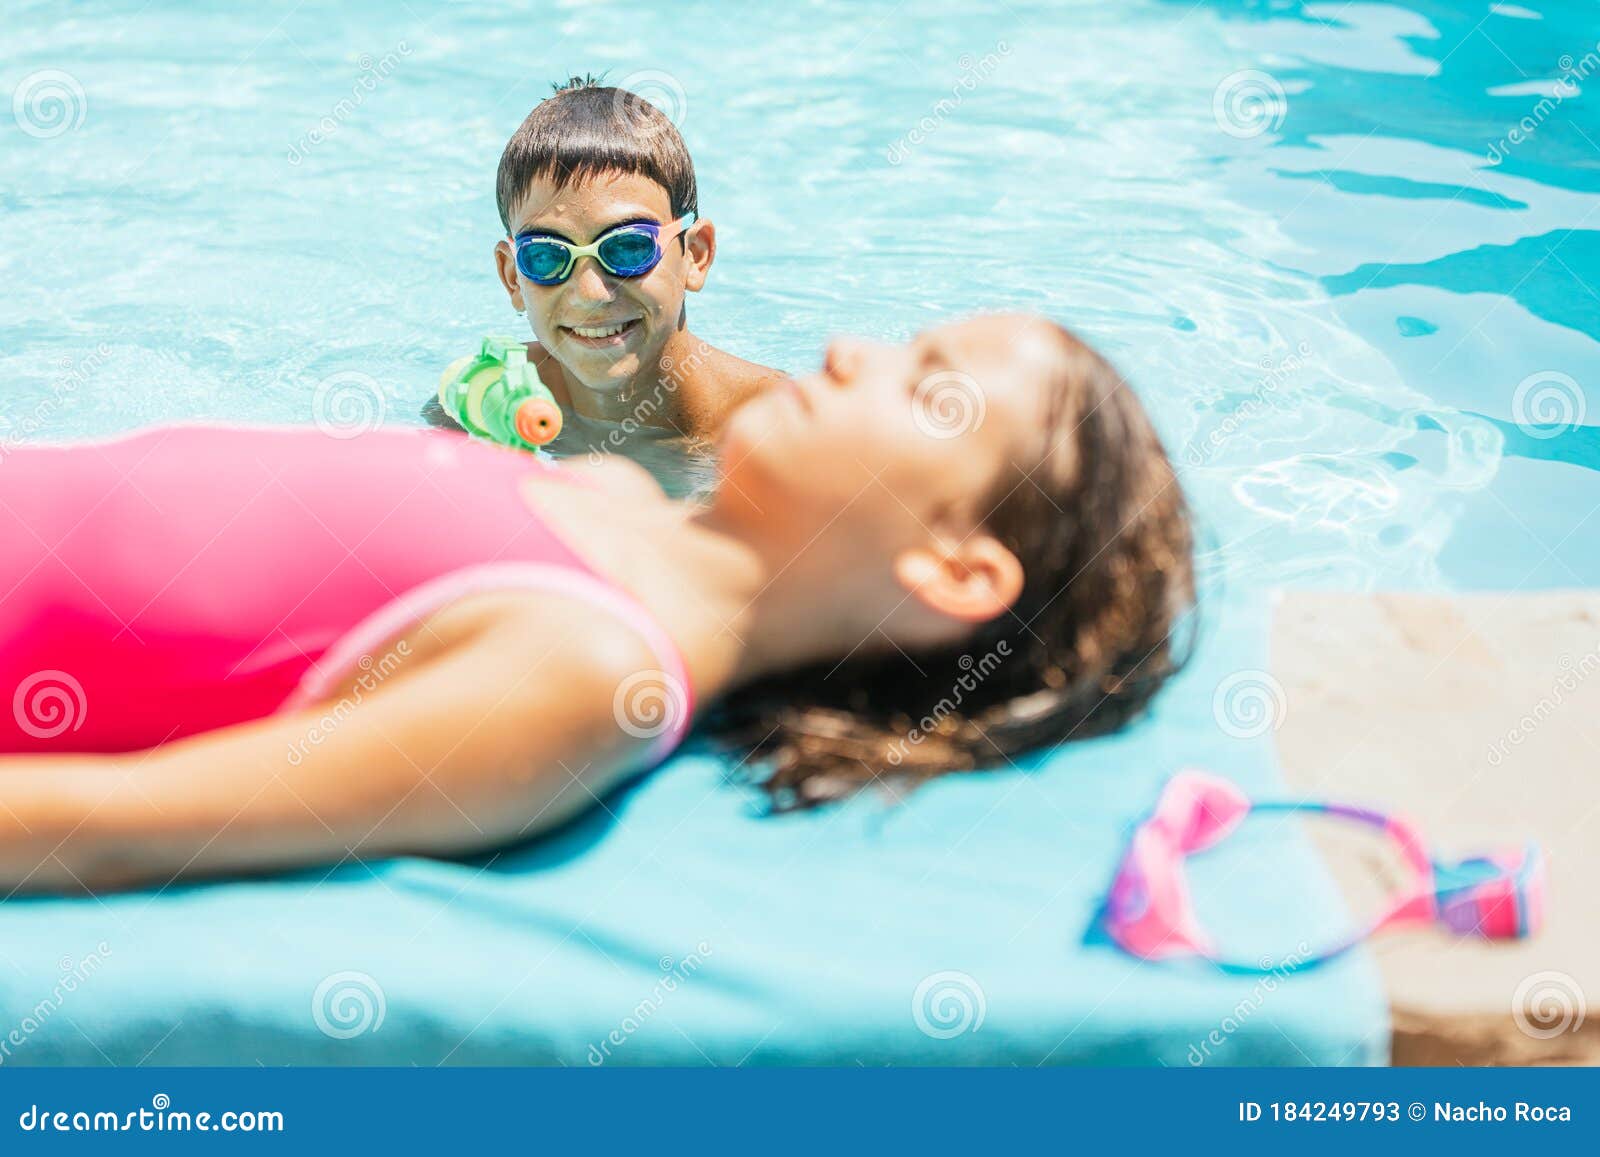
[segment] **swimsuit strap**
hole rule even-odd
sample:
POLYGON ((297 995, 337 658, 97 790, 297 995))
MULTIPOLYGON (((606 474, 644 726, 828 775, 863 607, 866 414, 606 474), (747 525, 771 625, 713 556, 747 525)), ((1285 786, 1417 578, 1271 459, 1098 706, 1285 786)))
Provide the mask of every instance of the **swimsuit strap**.
POLYGON ((574 597, 612 615, 637 632, 655 656, 661 670, 640 672, 626 678, 617 689, 618 722, 634 737, 653 739, 646 756, 651 765, 663 759, 684 739, 693 717, 694 697, 686 663, 677 645, 641 603, 599 578, 569 565, 525 562, 484 564, 457 570, 419 585, 375 611, 338 639, 307 671, 296 690, 281 705, 278 711, 298 711, 325 700, 350 673, 371 663, 371 656, 424 618, 451 603, 470 595, 517 589, 540 591, 574 597), (629 711, 623 711, 625 694, 629 711))

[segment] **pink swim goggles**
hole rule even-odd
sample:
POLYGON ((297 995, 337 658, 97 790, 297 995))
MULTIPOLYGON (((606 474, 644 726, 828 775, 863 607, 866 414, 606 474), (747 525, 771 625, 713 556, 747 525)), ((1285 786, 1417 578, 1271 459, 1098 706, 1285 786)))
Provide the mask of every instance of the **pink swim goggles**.
POLYGON ((1545 886, 1544 862, 1536 845, 1496 852, 1452 863, 1431 860, 1417 831, 1399 818, 1348 805, 1325 802, 1251 802, 1233 782, 1199 771, 1186 769, 1169 780, 1153 812, 1135 830, 1117 872, 1104 909, 1103 922, 1112 940, 1128 953, 1150 960, 1196 955, 1231 970, 1262 972, 1304 967, 1336 957, 1383 928, 1439 922, 1455 933, 1496 939, 1532 936, 1543 922, 1545 886), (1219 955, 1210 937, 1200 927, 1190 894, 1186 872, 1186 858, 1214 846, 1237 829, 1250 811, 1318 812, 1363 823, 1384 831, 1396 842, 1409 878, 1401 893, 1365 927, 1306 958, 1277 963, 1235 961, 1219 955))

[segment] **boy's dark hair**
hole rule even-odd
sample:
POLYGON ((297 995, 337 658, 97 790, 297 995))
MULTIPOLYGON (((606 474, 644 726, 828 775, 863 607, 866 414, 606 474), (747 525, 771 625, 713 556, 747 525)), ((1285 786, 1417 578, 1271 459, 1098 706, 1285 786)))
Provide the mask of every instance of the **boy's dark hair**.
POLYGON ((512 231, 511 213, 534 180, 551 179, 562 185, 582 182, 604 173, 638 174, 666 188, 674 218, 699 210, 694 168, 683 139, 670 118, 653 104, 629 90, 601 85, 594 77, 584 76, 555 87, 555 93, 535 107, 509 141, 500 160, 496 187, 499 214, 508 234, 512 231))

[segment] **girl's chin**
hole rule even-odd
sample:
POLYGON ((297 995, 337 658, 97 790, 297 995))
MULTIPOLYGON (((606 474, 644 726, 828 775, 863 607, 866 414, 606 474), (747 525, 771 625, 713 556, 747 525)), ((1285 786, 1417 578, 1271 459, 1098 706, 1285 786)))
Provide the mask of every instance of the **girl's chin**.
POLYGON ((770 440, 775 432, 772 412, 762 396, 757 396, 740 405, 726 420, 717 441, 718 458, 730 463, 740 462, 758 451, 765 452, 764 442, 770 440))

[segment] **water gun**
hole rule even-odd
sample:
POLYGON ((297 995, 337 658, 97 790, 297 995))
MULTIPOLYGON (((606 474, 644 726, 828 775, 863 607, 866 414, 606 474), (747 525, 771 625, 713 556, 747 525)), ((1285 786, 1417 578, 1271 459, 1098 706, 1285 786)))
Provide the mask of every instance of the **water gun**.
POLYGON ((492 335, 484 338, 479 354, 460 359, 446 369, 440 381, 438 396, 442 408, 471 434, 502 444, 536 451, 556 438, 562 430, 563 416, 550 391, 541 383, 536 369, 528 364, 526 348, 520 339, 492 335))

